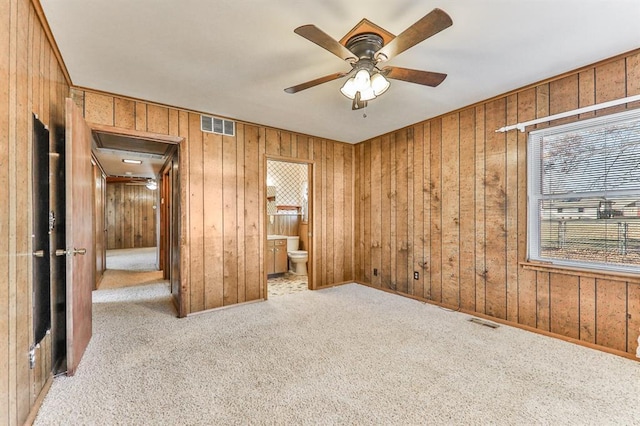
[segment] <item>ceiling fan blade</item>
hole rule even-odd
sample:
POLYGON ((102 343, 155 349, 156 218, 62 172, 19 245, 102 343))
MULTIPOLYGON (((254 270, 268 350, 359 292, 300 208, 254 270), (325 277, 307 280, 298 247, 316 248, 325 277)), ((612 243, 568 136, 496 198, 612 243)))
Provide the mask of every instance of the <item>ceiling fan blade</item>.
POLYGON ((445 29, 452 25, 453 22, 448 14, 439 8, 436 8, 408 28, 375 53, 376 60, 381 61, 385 61, 394 57, 417 44, 445 29))
POLYGON ((425 71, 396 67, 386 67, 381 71, 387 78, 405 81, 418 84, 434 87, 438 86, 447 76, 447 74, 425 71))
POLYGON ((357 59, 353 53, 337 41, 314 25, 310 24, 296 28, 294 32, 299 35, 314 43, 346 61, 355 62, 357 59))
POLYGON ((293 94, 312 87, 346 76, 349 73, 336 73, 329 75, 325 76, 303 83, 284 89, 284 91, 288 93, 293 94))

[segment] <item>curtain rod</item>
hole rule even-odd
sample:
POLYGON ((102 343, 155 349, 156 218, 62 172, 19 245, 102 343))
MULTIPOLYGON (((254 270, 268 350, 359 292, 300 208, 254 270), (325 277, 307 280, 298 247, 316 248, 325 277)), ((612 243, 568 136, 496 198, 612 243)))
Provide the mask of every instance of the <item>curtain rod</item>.
POLYGON ((516 129, 517 129, 524 133, 526 127, 531 125, 563 118, 580 114, 594 111, 630 102, 640 101, 640 95, 631 96, 588 106, 557 114, 512 125, 506 126, 496 130, 495 132, 505 132, 516 129))

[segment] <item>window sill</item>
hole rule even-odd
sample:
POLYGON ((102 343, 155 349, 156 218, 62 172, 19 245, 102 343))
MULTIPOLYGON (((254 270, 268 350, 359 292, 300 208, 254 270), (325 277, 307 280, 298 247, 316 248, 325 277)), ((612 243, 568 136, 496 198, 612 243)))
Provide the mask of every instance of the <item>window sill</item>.
POLYGON ((599 270, 594 270, 583 268, 570 267, 561 265, 556 265, 551 263, 535 262, 528 261, 519 263, 523 269, 537 271, 592 278, 609 280, 614 281, 620 281, 640 284, 640 274, 636 274, 599 270))

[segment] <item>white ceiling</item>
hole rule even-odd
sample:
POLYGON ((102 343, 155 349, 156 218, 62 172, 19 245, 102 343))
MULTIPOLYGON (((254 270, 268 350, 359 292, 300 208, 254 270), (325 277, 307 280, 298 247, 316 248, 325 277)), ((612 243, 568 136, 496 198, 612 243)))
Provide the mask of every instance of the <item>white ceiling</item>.
POLYGON ((299 0, 40 0, 74 85, 91 88, 240 120, 352 143, 358 142, 523 86, 640 47, 640 0, 348 0, 303 1, 299 0), (454 25, 390 60, 388 65, 448 73, 446 81, 434 88, 393 80, 390 90, 367 106, 365 119, 362 111, 351 111, 351 102, 340 94, 341 79, 291 95, 282 89, 316 78, 351 68, 346 62, 292 32, 299 25, 314 24, 338 41, 364 17, 396 35, 437 6, 450 14, 454 25))

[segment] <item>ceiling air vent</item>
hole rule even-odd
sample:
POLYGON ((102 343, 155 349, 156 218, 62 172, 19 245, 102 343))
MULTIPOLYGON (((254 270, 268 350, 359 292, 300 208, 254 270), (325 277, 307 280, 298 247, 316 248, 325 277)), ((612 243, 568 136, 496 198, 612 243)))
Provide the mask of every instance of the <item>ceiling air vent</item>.
POLYGON ((228 136, 235 136, 235 121, 227 120, 215 117, 201 115, 201 129, 203 132, 220 134, 228 136))

